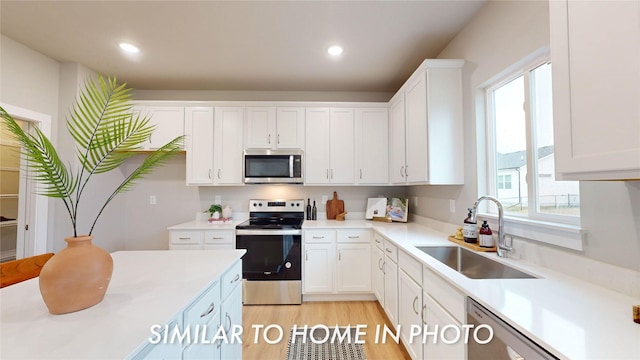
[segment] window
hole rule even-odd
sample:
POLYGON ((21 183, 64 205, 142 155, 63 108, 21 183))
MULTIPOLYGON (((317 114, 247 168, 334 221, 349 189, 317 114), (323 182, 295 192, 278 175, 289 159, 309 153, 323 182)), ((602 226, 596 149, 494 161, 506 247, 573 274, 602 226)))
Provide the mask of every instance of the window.
POLYGON ((555 181, 551 80, 551 64, 545 59, 524 67, 486 88, 487 116, 487 193, 496 196, 501 202, 506 215, 546 221, 568 223, 578 223, 580 214, 579 183, 574 181, 555 181))

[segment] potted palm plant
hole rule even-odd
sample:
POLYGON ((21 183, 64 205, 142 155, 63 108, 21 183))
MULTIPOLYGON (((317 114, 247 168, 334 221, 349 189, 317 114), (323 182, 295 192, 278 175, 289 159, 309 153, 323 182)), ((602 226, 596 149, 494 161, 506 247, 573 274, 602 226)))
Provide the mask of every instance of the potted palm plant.
POLYGON ((22 152, 31 171, 33 180, 39 183, 39 194, 60 199, 64 204, 73 228, 73 236, 65 239, 67 246, 47 262, 40 273, 40 292, 51 314, 63 314, 88 308, 102 301, 110 280, 114 264, 109 253, 92 244, 94 227, 108 204, 119 194, 132 188, 137 181, 157 167, 182 148, 183 136, 177 137, 157 150, 149 153, 141 164, 129 174, 112 190, 100 208, 87 232, 78 231, 78 207, 85 194, 85 188, 94 176, 116 169, 130 157, 136 154, 133 150, 140 149, 154 131, 147 115, 135 114, 132 110, 130 89, 124 84, 118 86, 116 79, 99 76, 96 80, 89 80, 67 117, 67 129, 75 142, 76 154, 79 164, 78 169, 69 169, 61 159, 51 141, 36 127, 34 134, 25 132, 15 120, 0 106, 0 118, 9 131, 22 146, 22 152))

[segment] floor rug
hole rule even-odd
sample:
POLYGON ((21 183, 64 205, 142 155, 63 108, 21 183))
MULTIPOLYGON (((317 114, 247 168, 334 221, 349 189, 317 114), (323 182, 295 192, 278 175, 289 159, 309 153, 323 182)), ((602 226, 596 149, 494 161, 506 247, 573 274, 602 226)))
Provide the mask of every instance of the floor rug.
POLYGON ((336 327, 318 327, 307 329, 306 333, 303 333, 302 328, 297 328, 295 338, 293 328, 290 334, 286 360, 366 360, 363 344, 359 344, 355 343, 357 329, 354 327, 349 328, 343 327, 337 329, 339 333, 335 333, 336 327))

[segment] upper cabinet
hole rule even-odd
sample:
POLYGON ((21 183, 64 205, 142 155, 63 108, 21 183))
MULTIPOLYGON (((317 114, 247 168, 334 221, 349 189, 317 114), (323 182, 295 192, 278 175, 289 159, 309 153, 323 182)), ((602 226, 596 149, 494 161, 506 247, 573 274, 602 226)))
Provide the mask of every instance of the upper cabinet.
POLYGON ((186 133, 186 179, 187 185, 242 185, 243 121, 243 107, 188 107, 185 109, 186 117, 185 127, 186 133))
POLYGON ((353 185, 355 181, 355 155, 354 136, 355 132, 354 109, 350 108, 307 108, 305 129, 306 135, 305 144, 305 184, 336 184, 353 185))
POLYGON ((550 24, 553 88, 555 159, 556 178, 566 180, 609 180, 640 179, 640 1, 566 1, 550 1, 550 24))
POLYGON ((390 124, 391 140, 390 144, 391 162, 390 174, 392 183, 397 184, 464 184, 464 167, 462 136, 463 132, 462 103, 462 74, 463 60, 425 60, 390 101, 391 126, 390 124))
POLYGON ((157 149, 177 137, 184 135, 185 116, 184 107, 176 106, 156 106, 136 105, 133 111, 138 111, 142 116, 146 115, 150 117, 149 124, 155 125, 155 129, 149 139, 144 145, 144 150, 157 149))
POLYGON ((388 184, 389 180, 389 169, 388 165, 389 153, 389 129, 388 108, 355 108, 356 144, 357 169, 356 180, 357 184, 388 184))
POLYGON ((304 122, 305 111, 304 107, 246 107, 246 132, 245 136, 247 149, 303 149, 305 133, 304 130, 305 120, 304 122))

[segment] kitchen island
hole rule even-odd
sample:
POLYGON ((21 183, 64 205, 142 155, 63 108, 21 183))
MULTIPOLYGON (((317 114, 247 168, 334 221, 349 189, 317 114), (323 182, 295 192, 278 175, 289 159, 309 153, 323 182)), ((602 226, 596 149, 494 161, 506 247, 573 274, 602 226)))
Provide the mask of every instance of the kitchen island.
MULTIPOLYGON (((91 358, 136 358, 144 353, 155 350, 148 340, 153 337, 152 326, 182 324, 189 325, 187 313, 191 310, 198 311, 202 298, 218 291, 216 299, 220 302, 224 300, 224 294, 241 292, 241 260, 244 250, 186 251, 122 251, 112 253, 114 269, 110 285, 103 301, 95 306, 78 312, 61 315, 50 315, 40 295, 38 277, 0 290, 0 359, 91 358)), ((177 342, 164 351, 187 351, 190 344, 177 342)), ((234 309, 241 308, 241 297, 227 296, 235 303, 227 305, 234 309)), ((211 315, 220 314, 217 302, 211 315)), ((234 324, 242 325, 241 318, 232 320, 234 324)), ((208 344, 206 348, 213 349, 217 346, 208 344)), ((211 306, 207 298, 205 307, 211 306)))

